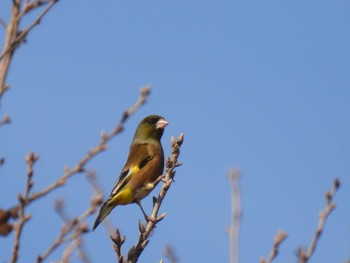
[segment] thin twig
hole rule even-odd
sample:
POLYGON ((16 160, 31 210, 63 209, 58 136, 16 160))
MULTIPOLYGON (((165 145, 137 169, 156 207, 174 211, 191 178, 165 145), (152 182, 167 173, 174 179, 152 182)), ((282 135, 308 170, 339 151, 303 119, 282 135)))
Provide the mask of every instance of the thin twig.
POLYGON ((116 229, 115 234, 114 236, 110 236, 111 239, 113 243, 113 247, 116 253, 118 261, 118 263, 124 263, 124 257, 123 257, 121 248, 125 241, 125 236, 121 236, 121 235, 118 229, 116 229))
MULTIPOLYGON (((62 227, 60 232, 52 244, 47 250, 37 257, 37 263, 42 262, 58 247, 68 241, 72 241, 74 243, 78 241, 75 239, 80 239, 82 234, 89 232, 87 225, 85 221, 88 217, 94 214, 96 210, 98 205, 102 202, 101 197, 102 196, 96 195, 91 198, 90 206, 79 216, 65 222, 62 227), (68 239, 67 237, 72 231, 73 233, 68 239)), ((64 257, 71 254, 67 251, 64 257)), ((71 249, 72 247, 71 245, 68 250, 71 249)), ((73 245, 75 248, 75 244, 73 245)))
POLYGON ((184 134, 182 132, 176 141, 173 136, 171 139, 171 145, 172 155, 166 159, 166 172, 163 186, 161 188, 157 198, 154 198, 154 203, 152 212, 150 217, 154 219, 153 221, 149 220, 145 226, 140 221, 139 226, 140 233, 138 240, 134 246, 129 250, 127 258, 127 262, 131 263, 135 263, 149 242, 148 238, 152 231, 155 227, 157 223, 163 219, 166 215, 166 213, 161 214, 163 215, 158 216, 159 209, 166 195, 166 194, 172 183, 175 175, 175 168, 182 165, 182 163, 177 161, 180 153, 180 148, 183 142, 184 138, 184 134))
POLYGON ((240 177, 240 173, 238 169, 231 169, 228 174, 228 176, 231 186, 231 212, 232 222, 229 228, 230 244, 230 263, 239 263, 239 240, 238 242, 239 236, 240 224, 242 213, 241 211, 240 190, 238 183, 240 177))
POLYGON ((83 224, 76 228, 74 232, 71 237, 72 241, 71 242, 66 248, 63 252, 62 259, 59 261, 63 263, 68 263, 72 261, 70 259, 71 257, 75 251, 79 251, 79 255, 83 262, 89 263, 91 261, 88 256, 87 252, 83 247, 83 240, 82 235, 85 233, 89 232, 88 228, 86 223, 83 223, 83 224))
POLYGON ((81 242, 82 241, 80 236, 75 236, 73 239, 73 240, 69 246, 64 250, 63 255, 60 261, 58 262, 65 263, 69 263, 72 255, 78 248, 80 246, 81 242))
POLYGON ((11 121, 10 116, 9 115, 5 115, 1 121, 0 122, 0 127, 2 127, 2 126, 10 123, 11 121))
POLYGON ((55 207, 56 211, 65 223, 62 227, 61 232, 49 248, 41 255, 37 258, 37 262, 40 262, 46 258, 58 247, 67 242, 71 242, 64 251, 62 258, 60 262, 69 262, 69 259, 73 253, 77 250, 82 261, 87 263, 91 262, 86 251, 83 246, 83 242, 82 235, 89 232, 87 225, 84 221, 86 218, 95 213, 97 209, 103 201, 103 197, 102 190, 98 184, 95 174, 91 171, 87 169, 86 173, 88 181, 92 187, 95 193, 91 200, 89 208, 80 216, 72 219, 68 216, 64 209, 64 200, 62 199, 56 200, 55 207), (66 237, 72 232, 74 233, 70 237, 66 237))
POLYGON ((302 248, 300 249, 298 254, 300 263, 304 263, 308 262, 311 257, 314 253, 317 245, 320 239, 320 237, 324 229, 325 224, 329 216, 336 206, 335 202, 333 201, 336 194, 340 186, 340 182, 338 178, 336 178, 333 183, 333 187, 331 191, 327 191, 325 194, 326 200, 326 206, 324 210, 320 212, 318 225, 315 233, 308 249, 306 250, 302 248))
POLYGON ((271 251, 269 255, 266 260, 263 258, 261 258, 260 263, 270 263, 275 259, 279 252, 279 247, 282 242, 286 239, 288 235, 286 232, 282 231, 278 231, 278 232, 275 237, 274 240, 273 246, 271 251))
POLYGON ((87 251, 87 250, 84 245, 83 242, 80 242, 78 246, 78 255, 81 261, 85 263, 89 263, 92 262, 88 256, 87 251))
POLYGON ((18 197, 19 201, 19 209, 18 213, 19 217, 19 221, 15 226, 15 236, 12 254, 10 263, 14 263, 17 262, 19 255, 20 239, 25 223, 29 220, 31 216, 29 214, 25 215, 25 208, 27 203, 26 201, 28 198, 31 189, 33 185, 33 182, 32 177, 34 172, 33 171, 33 167, 35 163, 38 159, 39 158, 35 153, 31 152, 26 156, 27 170, 27 181, 25 191, 22 197, 19 193, 18 197))
POLYGON ((164 256, 168 259, 170 263, 177 263, 178 261, 178 259, 174 249, 172 246, 167 245, 164 250, 164 256))

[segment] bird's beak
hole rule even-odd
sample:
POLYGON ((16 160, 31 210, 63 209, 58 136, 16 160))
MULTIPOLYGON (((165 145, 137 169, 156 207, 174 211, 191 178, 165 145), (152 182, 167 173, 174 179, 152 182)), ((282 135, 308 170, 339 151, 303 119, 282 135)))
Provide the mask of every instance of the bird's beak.
POLYGON ((164 129, 168 124, 168 122, 164 119, 160 119, 156 124, 156 129, 164 129))

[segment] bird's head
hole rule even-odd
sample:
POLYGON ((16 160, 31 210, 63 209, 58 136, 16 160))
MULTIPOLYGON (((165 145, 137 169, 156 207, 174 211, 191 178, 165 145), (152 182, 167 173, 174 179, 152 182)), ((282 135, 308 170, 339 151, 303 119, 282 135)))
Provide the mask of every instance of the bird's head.
POLYGON ((163 135, 164 129, 168 124, 168 122, 162 117, 158 115, 150 115, 143 119, 139 124, 137 129, 135 133, 134 139, 139 139, 143 140, 148 139, 154 139, 159 141, 163 135))

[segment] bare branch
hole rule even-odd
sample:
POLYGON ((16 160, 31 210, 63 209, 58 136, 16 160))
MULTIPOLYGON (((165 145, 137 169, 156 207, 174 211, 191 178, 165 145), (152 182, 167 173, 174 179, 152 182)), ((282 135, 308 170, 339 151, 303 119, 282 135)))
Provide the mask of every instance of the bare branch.
POLYGON ((78 217, 71 219, 64 210, 64 203, 63 199, 57 200, 55 204, 55 209, 64 222, 64 224, 61 229, 61 231, 55 240, 47 250, 43 253, 37 257, 37 262, 41 262, 47 258, 53 251, 61 245, 67 242, 71 242, 64 251, 62 258, 60 262, 69 262, 72 254, 77 250, 82 261, 87 263, 91 261, 88 256, 88 252, 84 249, 82 235, 90 231, 89 230, 85 221, 87 218, 95 213, 97 208, 102 204, 103 198, 102 191, 98 184, 97 180, 93 172, 90 171, 86 172, 88 181, 89 181, 95 193, 95 195, 91 198, 90 205, 85 212, 78 217), (66 237, 71 233, 70 237, 66 237))
POLYGON ((338 190, 340 186, 340 182, 338 178, 336 178, 333 183, 333 187, 331 191, 327 191, 325 194, 326 200, 326 206, 324 210, 320 212, 318 225, 316 231, 309 247, 307 251, 303 248, 299 249, 299 253, 298 254, 300 263, 304 263, 308 262, 311 257, 314 253, 317 245, 320 239, 320 237, 324 229, 325 224, 329 216, 336 206, 335 202, 333 201, 336 193, 338 190))
POLYGON ((138 240, 134 246, 129 250, 127 258, 127 262, 136 262, 146 246, 149 242, 148 238, 152 231, 155 227, 157 223, 163 219, 166 215, 166 213, 161 214, 163 215, 158 216, 159 209, 166 195, 166 194, 172 183, 175 175, 175 168, 183 164, 177 161, 180 153, 180 148, 183 142, 184 136, 182 132, 176 141, 173 136, 171 139, 171 158, 167 156, 166 163, 166 172, 163 185, 159 193, 157 198, 154 198, 153 211, 152 209, 151 218, 154 220, 149 220, 145 226, 140 221, 139 226, 140 232, 138 240))
POLYGON ((262 258, 260 261, 260 263, 270 263, 275 259, 279 252, 279 247, 282 242, 286 239, 288 235, 286 232, 282 231, 278 231, 278 232, 275 237, 274 240, 273 246, 271 251, 269 255, 266 260, 262 258))
POLYGON ((113 247, 116 253, 118 261, 118 263, 123 263, 124 261, 122 253, 121 248, 125 241, 125 236, 121 236, 119 230, 117 229, 114 236, 110 236, 111 239, 113 243, 113 247))
POLYGON ((71 262, 71 257, 75 251, 79 251, 79 255, 83 262, 84 262, 88 263, 92 261, 89 259, 87 251, 84 249, 83 244, 83 239, 82 235, 88 232, 89 232, 88 228, 86 223, 84 223, 79 226, 80 227, 76 227, 74 232, 72 235, 71 239, 72 239, 71 243, 67 246, 63 253, 62 259, 59 261, 63 263, 67 263, 71 262))
POLYGON ((0 127, 2 127, 2 126, 10 123, 11 121, 10 116, 9 115, 5 115, 1 121, 0 122, 0 127))
POLYGON ((228 174, 228 176, 231 186, 231 206, 232 204, 231 211, 232 221, 231 225, 228 230, 230 237, 230 263, 239 263, 239 244, 238 240, 239 238, 240 222, 242 214, 241 209, 240 193, 240 189, 238 183, 240 177, 240 173, 238 169, 231 169, 228 174))
POLYGON ((62 227, 60 232, 50 247, 43 253, 37 257, 37 263, 42 262, 56 249, 61 245, 71 240, 71 244, 67 248, 64 253, 63 258, 65 261, 70 256, 81 243, 81 236, 89 231, 87 225, 85 221, 88 217, 94 214, 96 210, 98 205, 102 200, 100 195, 96 195, 91 198, 90 205, 80 216, 69 219, 66 217, 65 213, 61 213, 63 209, 63 203, 59 203, 59 207, 55 210, 61 215, 59 216, 65 215, 63 217, 65 222, 62 227), (66 237, 71 233, 72 233, 70 237, 66 237))
POLYGON ((11 261, 9 262, 13 263, 17 262, 19 255, 20 239, 23 228, 26 222, 30 219, 31 215, 25 215, 25 209, 30 191, 33 185, 33 179, 32 181, 34 163, 38 160, 39 157, 32 152, 31 152, 26 156, 27 170, 27 181, 25 191, 22 197, 19 193, 18 197, 19 201, 19 212, 18 210, 19 217, 19 221, 15 226, 15 236, 12 254, 11 261))

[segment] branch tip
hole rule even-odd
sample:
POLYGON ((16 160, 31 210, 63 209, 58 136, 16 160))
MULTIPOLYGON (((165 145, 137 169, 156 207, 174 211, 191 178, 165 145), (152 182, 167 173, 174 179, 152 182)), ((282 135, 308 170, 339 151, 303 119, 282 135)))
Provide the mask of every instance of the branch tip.
POLYGON ((143 233, 141 234, 145 233, 146 229, 144 225, 140 219, 139 222, 139 229, 140 233, 143 233))
POLYGON ((340 188, 341 184, 340 180, 337 178, 335 178, 334 182, 334 186, 335 190, 338 190, 340 188))

